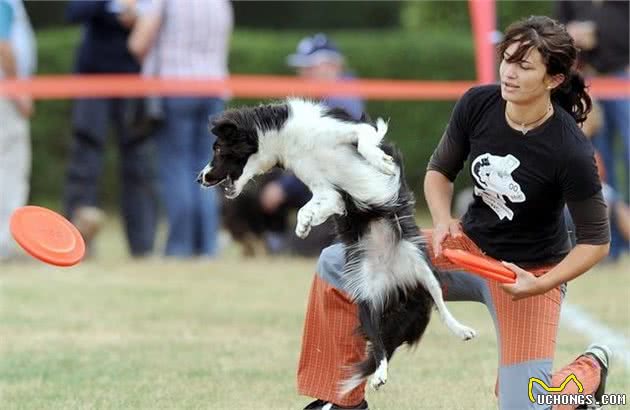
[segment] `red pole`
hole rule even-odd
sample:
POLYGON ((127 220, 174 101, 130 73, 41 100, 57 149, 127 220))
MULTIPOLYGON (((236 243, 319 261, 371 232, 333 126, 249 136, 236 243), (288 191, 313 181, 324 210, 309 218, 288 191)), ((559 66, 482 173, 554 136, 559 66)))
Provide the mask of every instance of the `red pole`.
POLYGON ((495 81, 495 50, 492 37, 496 29, 496 8, 494 0, 469 0, 469 8, 471 19, 471 24, 474 37, 477 80, 481 83, 491 83, 495 81))

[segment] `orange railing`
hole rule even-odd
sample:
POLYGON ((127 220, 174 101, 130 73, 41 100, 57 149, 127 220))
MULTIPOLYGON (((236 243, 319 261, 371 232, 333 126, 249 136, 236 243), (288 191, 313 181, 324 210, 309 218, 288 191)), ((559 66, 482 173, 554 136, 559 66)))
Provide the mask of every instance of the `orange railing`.
MULTIPOLYGON (((320 97, 328 95, 351 95, 360 96, 366 99, 387 100, 454 100, 476 83, 472 81, 423 81, 380 79, 366 79, 343 82, 321 82, 305 81, 295 77, 252 75, 234 75, 223 81, 199 78, 193 79, 164 79, 144 78, 133 75, 56 75, 52 76, 38 76, 28 80, 0 80, 0 96, 13 96, 27 93, 37 99, 60 99, 82 97, 119 97, 149 95, 182 96, 223 95, 245 98, 279 98, 292 95, 310 97, 320 97)), ((592 95, 601 98, 611 98, 630 97, 630 81, 608 78, 600 78, 590 81, 592 95)))

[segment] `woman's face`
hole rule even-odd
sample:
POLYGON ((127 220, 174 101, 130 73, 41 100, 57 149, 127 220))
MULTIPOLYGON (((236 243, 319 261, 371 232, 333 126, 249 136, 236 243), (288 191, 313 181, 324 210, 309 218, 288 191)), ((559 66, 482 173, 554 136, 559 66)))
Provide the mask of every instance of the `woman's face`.
POLYGON ((515 103, 525 103, 534 101, 551 91, 547 88, 549 82, 549 77, 542 56, 538 50, 534 48, 530 48, 521 61, 509 62, 507 60, 512 54, 518 50, 520 43, 512 43, 505 51, 500 66, 501 93, 503 98, 507 101, 515 103))

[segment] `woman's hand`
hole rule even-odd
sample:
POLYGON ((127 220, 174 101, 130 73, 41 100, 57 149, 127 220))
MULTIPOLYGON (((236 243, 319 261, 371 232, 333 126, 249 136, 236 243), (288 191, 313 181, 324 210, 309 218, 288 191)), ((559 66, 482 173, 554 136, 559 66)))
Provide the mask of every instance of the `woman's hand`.
POLYGON ((433 249, 436 257, 440 256, 442 252, 442 244, 447 237, 451 236, 455 238, 460 237, 462 234, 460 223, 460 221, 456 219, 452 219, 447 222, 439 223, 434 226, 433 233, 433 249))
POLYGON ((513 284, 502 284, 501 286, 504 291, 511 295, 513 300, 515 301, 529 297, 545 293, 547 291, 544 287, 540 279, 531 273, 521 268, 514 264, 506 262, 503 262, 504 265, 516 274, 516 282, 513 284))

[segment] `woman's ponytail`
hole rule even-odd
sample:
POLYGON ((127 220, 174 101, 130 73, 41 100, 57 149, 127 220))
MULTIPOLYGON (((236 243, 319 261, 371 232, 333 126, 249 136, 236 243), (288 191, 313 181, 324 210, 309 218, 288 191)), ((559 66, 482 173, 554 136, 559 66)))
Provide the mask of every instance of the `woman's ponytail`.
POLYGON ((569 74, 569 77, 562 85, 552 92, 552 98, 580 124, 586 120, 588 114, 592 108, 592 101, 586 90, 587 88, 584 79, 580 73, 572 69, 569 74))

